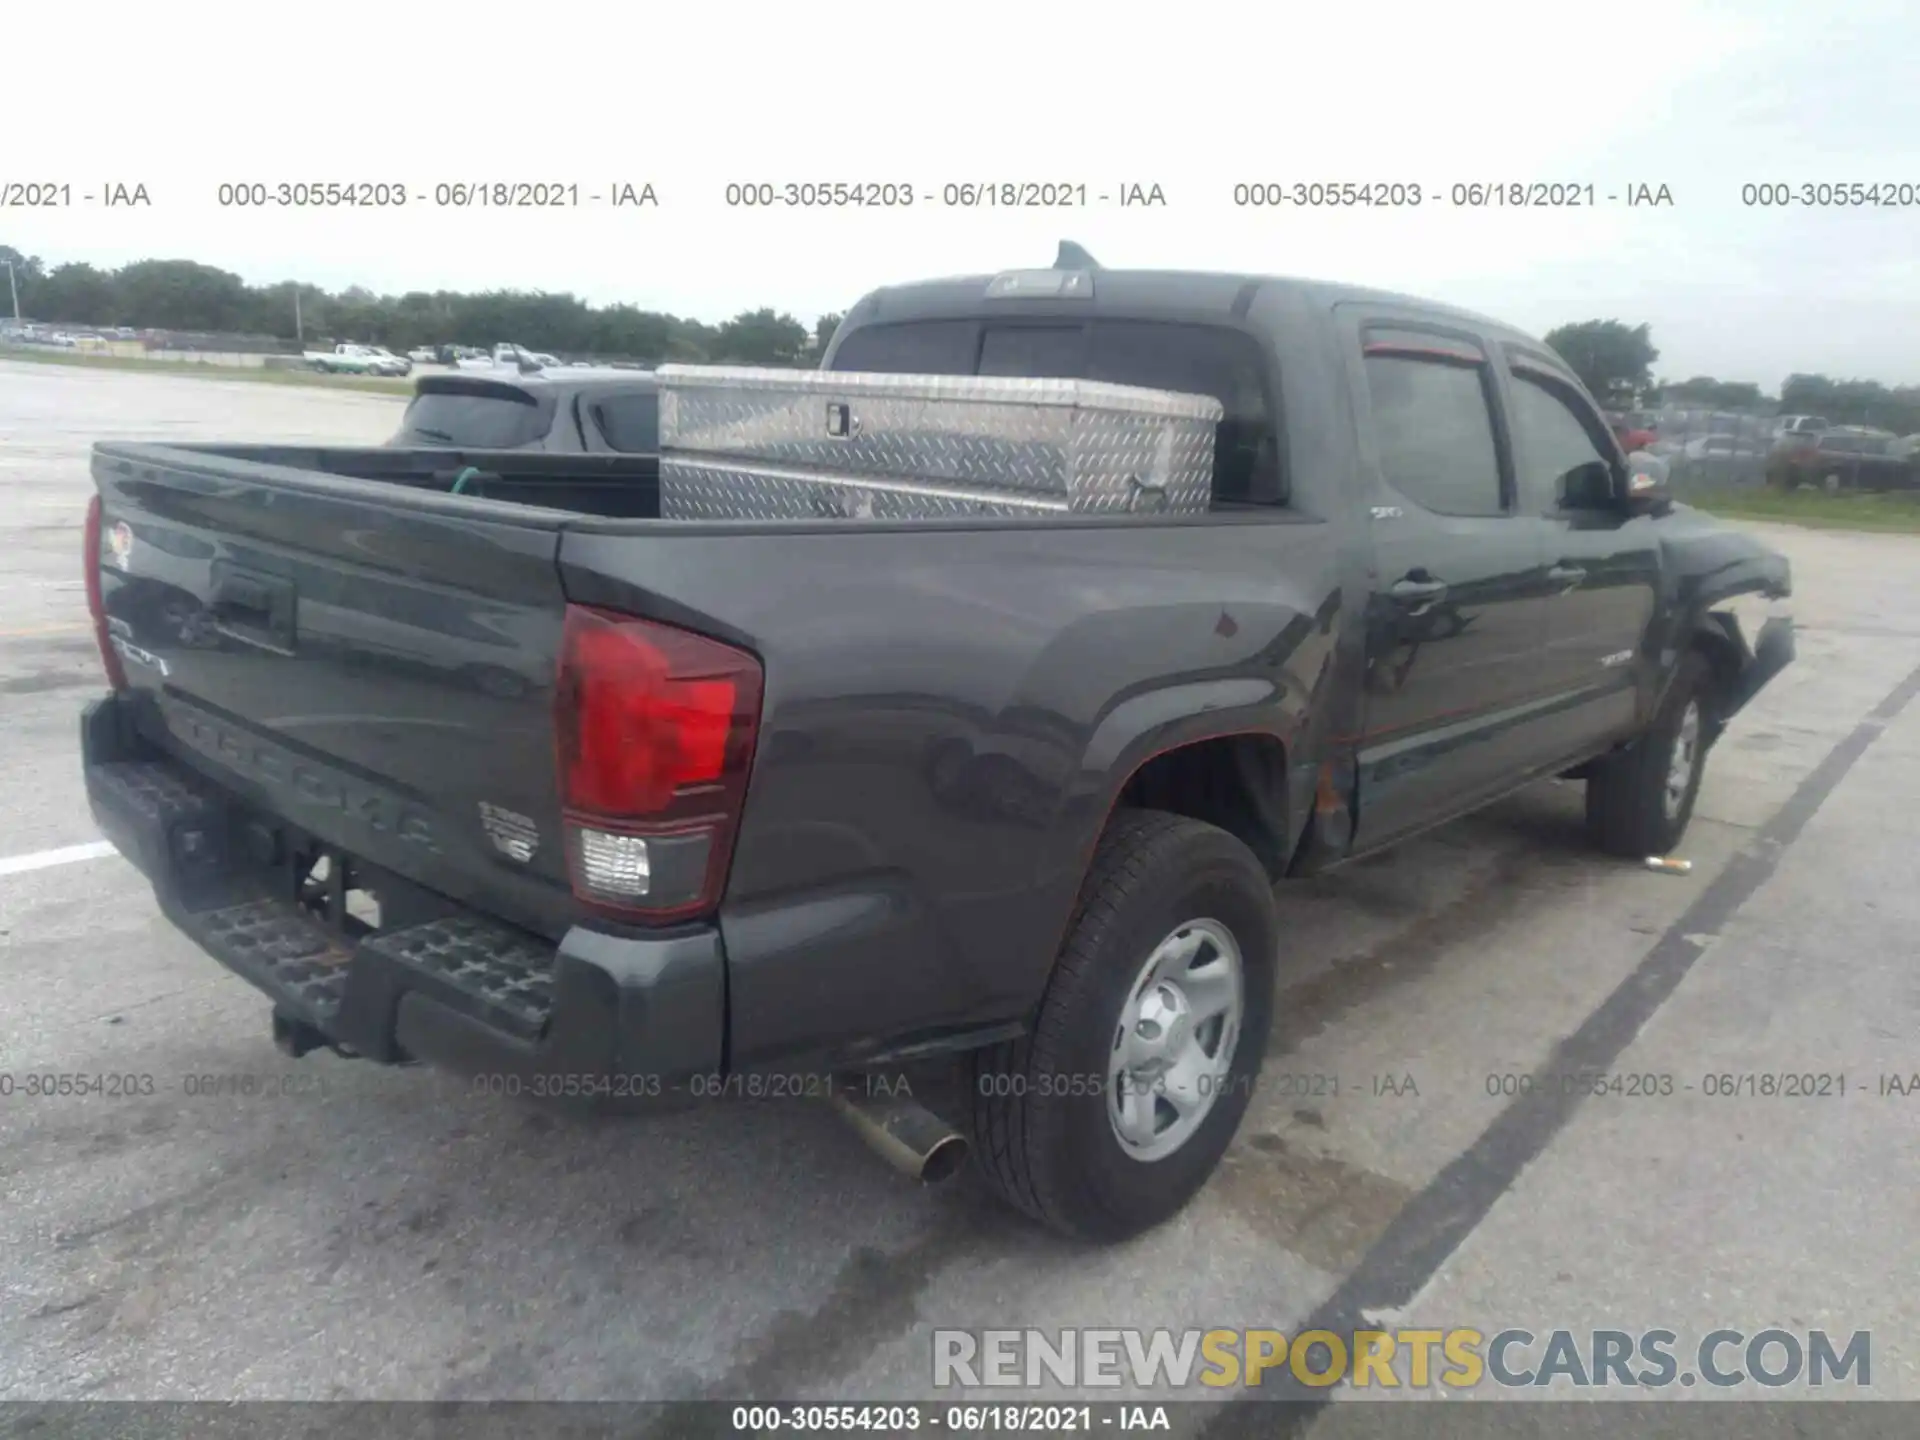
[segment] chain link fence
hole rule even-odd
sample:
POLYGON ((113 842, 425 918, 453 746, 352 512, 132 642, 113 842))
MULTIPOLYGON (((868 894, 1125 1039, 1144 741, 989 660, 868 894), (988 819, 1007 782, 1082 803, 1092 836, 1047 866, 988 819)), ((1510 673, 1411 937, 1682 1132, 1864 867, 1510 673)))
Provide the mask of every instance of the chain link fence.
POLYGON ((1632 428, 1651 430, 1657 437, 1648 449, 1668 463, 1672 488, 1679 494, 1760 487, 1766 485, 1768 461, 1776 446, 1775 430, 1780 418, 1773 409, 1723 410, 1675 403, 1636 413, 1629 417, 1632 428))
POLYGON ((1672 490, 1681 497, 1734 490, 1813 487, 1834 491, 1920 491, 1920 436, 1902 436, 1877 426, 1835 422, 1788 433, 1782 427, 1792 418, 1761 408, 1730 410, 1671 404, 1630 415, 1631 428, 1650 431, 1657 437, 1645 448, 1668 463, 1672 490))

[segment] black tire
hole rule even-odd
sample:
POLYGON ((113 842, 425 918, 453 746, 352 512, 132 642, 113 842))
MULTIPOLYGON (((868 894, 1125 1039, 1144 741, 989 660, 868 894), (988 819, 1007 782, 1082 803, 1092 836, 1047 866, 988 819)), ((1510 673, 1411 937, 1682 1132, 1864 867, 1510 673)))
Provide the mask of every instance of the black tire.
POLYGON ((1690 821, 1716 726, 1714 673, 1706 656, 1695 648, 1682 655, 1677 673, 1652 724, 1641 738, 1596 763, 1586 783, 1586 823, 1590 841, 1604 852, 1629 859, 1666 855, 1680 844, 1690 821), (1677 807, 1670 809, 1666 803, 1669 775, 1684 715, 1690 705, 1697 707, 1698 730, 1690 776, 1677 807))
POLYGON ((1271 881, 1249 847, 1219 828, 1162 811, 1117 811, 1096 853, 1030 1035, 975 1053, 968 1098, 974 1148, 989 1183, 1011 1204, 1059 1233, 1109 1243, 1140 1233, 1176 1215, 1210 1178, 1251 1100, 1270 1030, 1278 941, 1271 881), (1133 982, 1156 945, 1182 925, 1205 917, 1221 924, 1240 947, 1243 988, 1242 1020, 1226 1079, 1197 1129, 1173 1153, 1151 1161, 1134 1158, 1122 1147, 1107 1113, 1107 1080, 1116 1027, 1133 982))

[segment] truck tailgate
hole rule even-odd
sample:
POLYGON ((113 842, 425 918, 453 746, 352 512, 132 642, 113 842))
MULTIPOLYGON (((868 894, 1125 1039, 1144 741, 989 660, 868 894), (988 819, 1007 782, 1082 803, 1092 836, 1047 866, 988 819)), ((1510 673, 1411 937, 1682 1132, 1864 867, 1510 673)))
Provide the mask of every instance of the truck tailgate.
POLYGON ((326 843, 422 885, 552 936, 563 932, 572 909, 561 848, 551 703, 566 604, 555 563, 563 512, 452 497, 176 449, 126 445, 97 449, 93 474, 102 499, 101 589, 113 645, 120 652, 140 731, 169 752, 326 843))

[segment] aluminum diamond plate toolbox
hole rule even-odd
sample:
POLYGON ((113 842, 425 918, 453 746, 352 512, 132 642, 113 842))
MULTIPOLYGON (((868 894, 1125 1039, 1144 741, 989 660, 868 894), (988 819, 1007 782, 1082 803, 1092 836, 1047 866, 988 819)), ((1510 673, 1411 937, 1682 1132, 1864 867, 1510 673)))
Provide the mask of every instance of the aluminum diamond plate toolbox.
POLYGON ((898 519, 1063 513, 1198 513, 1210 504, 1216 426, 1224 412, 1215 398, 1083 381, 994 377, 954 377, 667 365, 655 370, 660 397, 662 515, 682 519, 870 518, 898 519))

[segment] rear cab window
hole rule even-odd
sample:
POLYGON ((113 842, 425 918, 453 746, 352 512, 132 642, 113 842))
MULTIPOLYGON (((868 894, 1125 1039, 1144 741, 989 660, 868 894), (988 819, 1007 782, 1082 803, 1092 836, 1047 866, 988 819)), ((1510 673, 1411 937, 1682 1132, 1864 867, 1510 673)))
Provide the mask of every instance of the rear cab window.
POLYGON ((1251 336, 1233 327, 1189 321, 1095 318, 1086 321, 942 320, 887 322, 864 327, 847 336, 833 357, 833 370, 904 374, 965 375, 1091 380, 1189 394, 1209 395, 1221 402, 1226 414, 1216 433, 1214 508, 1276 503, 1283 491, 1278 441, 1262 349, 1251 336))
POLYGON ((545 437, 551 425, 552 408, 524 389, 496 382, 455 388, 420 389, 407 406, 396 442, 404 445, 472 449, 514 449, 537 443, 545 437))
POLYGON ((835 356, 834 370, 958 376, 974 374, 979 350, 978 323, 971 321, 920 321, 875 325, 858 330, 844 340, 835 356))

